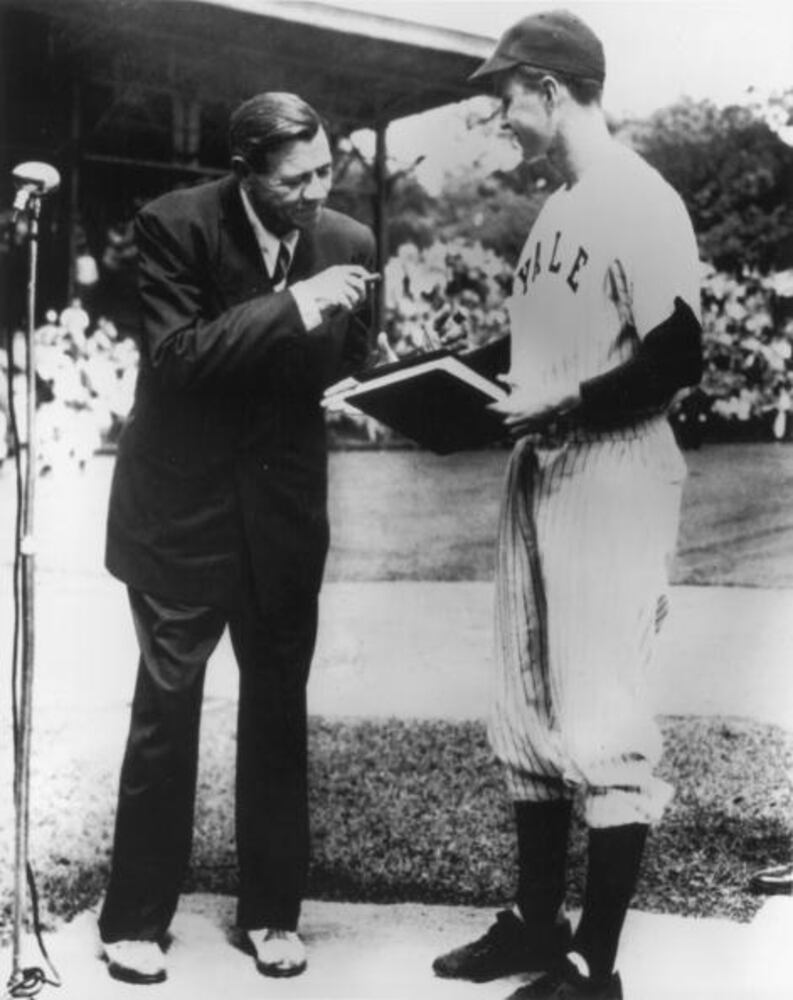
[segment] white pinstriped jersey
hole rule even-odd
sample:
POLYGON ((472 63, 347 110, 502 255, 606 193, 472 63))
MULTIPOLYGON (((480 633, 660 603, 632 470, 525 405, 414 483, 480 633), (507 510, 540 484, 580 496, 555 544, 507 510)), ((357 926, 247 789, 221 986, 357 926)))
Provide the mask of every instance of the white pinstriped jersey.
POLYGON ((512 339, 512 378, 523 392, 554 387, 575 390, 580 383, 611 368, 631 355, 636 343, 624 336, 623 325, 630 320, 640 338, 672 313, 674 296, 679 295, 699 314, 699 269, 695 236, 682 200, 657 172, 632 151, 614 141, 610 155, 570 188, 561 188, 548 198, 527 240, 516 268, 513 293, 509 303, 512 339))
MULTIPOLYGON (((515 799, 548 800, 583 792, 587 820, 593 827, 652 821, 660 816, 669 790, 651 774, 661 748, 643 682, 653 652, 657 611, 675 541, 684 465, 664 415, 658 412, 612 432, 580 427, 550 451, 535 447, 529 438, 517 443, 510 461, 500 521, 496 581, 496 642, 494 704, 489 733, 493 747, 506 766, 509 787, 515 799)), ((676 295, 699 311, 699 263, 691 224, 679 196, 637 155, 614 142, 610 155, 572 186, 551 194, 531 231, 518 264, 510 304, 513 382, 519 395, 565 394, 630 357, 640 338, 672 313, 676 295)))

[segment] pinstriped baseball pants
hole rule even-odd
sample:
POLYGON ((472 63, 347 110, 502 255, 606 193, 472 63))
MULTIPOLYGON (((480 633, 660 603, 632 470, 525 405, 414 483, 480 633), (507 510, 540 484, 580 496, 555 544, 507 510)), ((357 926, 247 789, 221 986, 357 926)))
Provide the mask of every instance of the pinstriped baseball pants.
POLYGON ((601 434, 582 432, 555 450, 538 449, 526 438, 516 445, 508 466, 499 527, 496 575, 495 680, 489 734, 494 751, 505 766, 509 792, 517 801, 549 801, 583 795, 585 819, 592 828, 658 821, 673 790, 652 774, 661 750, 660 736, 647 700, 645 679, 655 647, 658 604, 666 589, 669 563, 674 550, 685 467, 666 421, 660 416, 620 431, 601 434))

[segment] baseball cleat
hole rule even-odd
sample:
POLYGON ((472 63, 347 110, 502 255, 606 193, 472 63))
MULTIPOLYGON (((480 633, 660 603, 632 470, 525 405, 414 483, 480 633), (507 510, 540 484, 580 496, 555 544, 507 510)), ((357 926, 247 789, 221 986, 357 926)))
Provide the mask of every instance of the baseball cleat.
POLYGON ((483 937, 440 956, 433 963, 433 970, 438 977, 460 979, 481 983, 520 972, 545 971, 559 964, 570 944, 571 930, 567 921, 555 926, 542 942, 531 935, 523 922, 511 911, 505 910, 498 913, 496 920, 483 937))
POLYGON ((506 1000, 623 1000, 622 984, 618 973, 613 973, 603 982, 594 981, 581 973, 568 959, 558 971, 548 973, 530 983, 523 985, 510 995, 506 1000))
POLYGON ((750 890, 755 893, 768 895, 789 894, 793 893, 793 864, 789 863, 767 867, 755 873, 751 879, 749 885, 750 890))

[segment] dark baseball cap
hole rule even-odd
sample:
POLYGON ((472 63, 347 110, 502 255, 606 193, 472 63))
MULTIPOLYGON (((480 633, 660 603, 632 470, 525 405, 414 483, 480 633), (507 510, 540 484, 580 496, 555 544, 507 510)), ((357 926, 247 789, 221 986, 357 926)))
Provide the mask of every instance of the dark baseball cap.
POLYGON ((556 9, 524 17, 504 33, 491 56, 470 76, 471 81, 523 65, 603 82, 605 78, 605 57, 601 41, 585 23, 568 11, 556 9))

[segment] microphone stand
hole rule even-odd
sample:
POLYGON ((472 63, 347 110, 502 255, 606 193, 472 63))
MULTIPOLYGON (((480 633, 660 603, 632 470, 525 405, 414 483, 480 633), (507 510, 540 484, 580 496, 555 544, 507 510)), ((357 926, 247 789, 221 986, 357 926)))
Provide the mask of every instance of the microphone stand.
POLYGON ((28 867, 29 841, 30 765, 35 638, 34 619, 35 548, 33 535, 37 445, 36 428, 36 393, 35 320, 41 196, 33 192, 24 208, 28 225, 29 266, 27 292, 26 395, 26 441, 24 445, 17 432, 17 447, 20 453, 25 452, 24 479, 19 546, 21 573, 15 568, 14 591, 18 596, 21 581, 22 637, 21 674, 18 678, 18 712, 15 735, 15 769, 14 792, 15 814, 12 970, 8 986, 11 996, 27 982, 29 970, 20 967, 21 944, 26 897, 26 875, 28 867))

